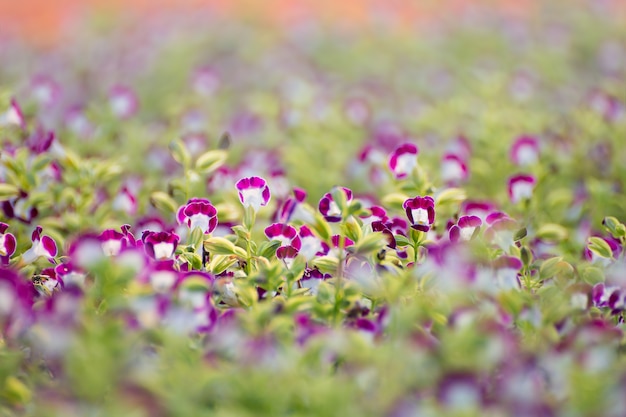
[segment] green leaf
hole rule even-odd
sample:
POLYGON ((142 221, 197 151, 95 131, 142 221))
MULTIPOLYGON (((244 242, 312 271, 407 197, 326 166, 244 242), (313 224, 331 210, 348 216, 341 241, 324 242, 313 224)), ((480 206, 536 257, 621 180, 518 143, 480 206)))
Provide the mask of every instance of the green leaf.
POLYGON ((150 204, 159 210, 169 214, 173 214, 177 212, 178 206, 174 199, 164 192, 156 191, 150 195, 150 204))
POLYGON ((0 201, 6 201, 16 197, 19 195, 19 190, 16 186, 9 184, 4 183, 0 183, 0 201))
POLYGON ((204 249, 212 254, 223 255, 236 255, 242 258, 246 258, 247 255, 245 250, 237 246, 229 240, 222 237, 212 237, 204 241, 204 249))
POLYGON ((605 217, 602 223, 606 230, 614 237, 618 239, 626 237, 626 228, 624 224, 620 223, 618 219, 608 216, 610 217, 605 217))
POLYGON ((189 168, 191 161, 191 156, 185 145, 181 140, 178 139, 171 142, 169 146, 170 152, 175 161, 182 165, 184 168, 189 168))
POLYGON ((380 232, 374 232, 365 236, 361 239, 351 248, 354 253, 359 254, 368 254, 378 252, 382 249, 387 245, 387 238, 380 232))
POLYGON ((562 257, 554 257, 546 260, 541 264, 539 272, 540 278, 543 280, 551 278, 555 276, 558 272, 559 268, 557 264, 563 260, 562 257))
POLYGON ((465 190, 460 188, 448 188, 436 193, 434 198, 436 206, 442 206, 446 205, 457 206, 467 199, 467 196, 465 190))
POLYGON ((224 150, 211 150, 199 156, 195 164, 195 169, 200 173, 205 174, 209 174, 213 172, 223 165, 227 159, 228 153, 224 150))
POLYGON ((588 242, 587 248, 602 258, 611 259, 613 258, 613 254, 611 249, 609 245, 603 238, 597 237, 589 237, 588 242))
POLYGON ((567 229, 560 225, 552 223, 548 223, 543 225, 537 230, 536 235, 539 238, 546 241, 554 242, 558 242, 566 240, 568 236, 568 232, 567 229))

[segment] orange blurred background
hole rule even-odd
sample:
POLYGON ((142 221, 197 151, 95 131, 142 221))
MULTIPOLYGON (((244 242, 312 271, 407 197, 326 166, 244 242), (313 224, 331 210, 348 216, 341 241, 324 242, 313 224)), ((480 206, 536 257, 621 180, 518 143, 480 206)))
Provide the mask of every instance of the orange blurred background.
MULTIPOLYGON (((9 34, 43 46, 54 44, 71 24, 99 13, 106 13, 113 16, 121 15, 139 18, 149 13, 175 11, 196 11, 200 9, 218 17, 228 18, 245 17, 274 25, 291 24, 300 20, 312 18, 327 23, 355 27, 367 25, 384 15, 385 23, 394 28, 419 27, 420 23, 440 17, 452 17, 467 10, 476 4, 496 9, 501 13, 522 18, 536 13, 542 4, 551 0, 334 0, 0 0, 0 34, 9 34)), ((618 10, 626 18, 626 1, 612 0, 596 0, 598 4, 618 10)), ((574 5, 576 1, 562 3, 574 5)))

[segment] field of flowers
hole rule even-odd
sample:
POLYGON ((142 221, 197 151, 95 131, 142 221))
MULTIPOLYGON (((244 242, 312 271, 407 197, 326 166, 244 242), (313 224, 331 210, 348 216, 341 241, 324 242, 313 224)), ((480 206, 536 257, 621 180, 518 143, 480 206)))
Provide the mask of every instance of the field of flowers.
POLYGON ((529 20, 510 18, 487 9, 410 33, 374 27, 358 31, 304 24, 283 30, 239 21, 224 26, 201 15, 153 16, 137 25, 95 18, 76 36, 42 50, 10 37, 0 42, 0 416, 410 416, 626 417, 626 76, 626 22, 597 4, 569 8, 556 5, 529 20))

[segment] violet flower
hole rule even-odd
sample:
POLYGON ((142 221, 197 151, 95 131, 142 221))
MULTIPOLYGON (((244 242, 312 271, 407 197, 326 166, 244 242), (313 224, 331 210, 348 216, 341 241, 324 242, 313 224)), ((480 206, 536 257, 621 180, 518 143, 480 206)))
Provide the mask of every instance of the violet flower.
POLYGON ((142 237, 145 253, 152 258, 158 260, 170 259, 173 255, 180 239, 178 235, 172 232, 157 232, 145 231, 142 237))
POLYGON ((449 231, 449 237, 452 242, 464 241, 468 241, 475 237, 479 230, 482 224, 482 220, 476 216, 469 216, 461 216, 455 225, 452 226, 449 231))
POLYGON ((16 247, 16 240, 14 235, 10 233, 5 233, 9 226, 8 224, 0 222, 0 263, 5 266, 9 264, 10 257, 15 253, 16 247))
POLYGON ((536 138, 529 136, 518 137, 511 147, 510 152, 510 156, 511 160, 515 165, 522 166, 532 165, 538 162, 539 158, 539 146, 536 138))
POLYGON ((535 177, 531 175, 520 174, 509 178, 508 183, 508 190, 510 199, 513 204, 516 204, 524 200, 528 200, 532 197, 536 181, 535 177))
POLYGON ((26 121, 23 113, 20 106, 15 99, 11 99, 10 106, 4 113, 0 113, 0 126, 17 126, 22 129, 26 129, 26 121))
POLYGON ((412 228, 424 232, 428 232, 434 222, 435 214, 434 201, 432 197, 428 196, 420 197, 422 196, 418 196, 406 200, 403 205, 412 228))
POLYGON ((259 177, 254 176, 240 179, 236 184, 240 201, 245 208, 250 207, 257 213, 261 206, 266 206, 269 202, 271 197, 269 188, 265 180, 259 177))
POLYGON ((397 147, 389 156, 389 168, 396 179, 402 179, 406 177, 414 170, 417 164, 418 147, 414 144, 408 142, 397 147))
POLYGON ((22 256, 22 260, 26 263, 31 263, 41 257, 43 257, 54 263, 54 258, 57 254, 57 246, 55 241, 50 237, 46 235, 42 236, 42 226, 37 226, 31 235, 32 245, 22 256))
POLYGON ((281 223, 275 223, 265 228, 265 234, 269 240, 275 240, 279 241, 281 247, 292 247, 296 249, 296 250, 300 250, 301 246, 301 241, 297 231, 294 227, 287 224, 281 223))
MULTIPOLYGON (((336 202, 335 202, 331 193, 326 193, 320 200, 318 206, 320 212, 328 222, 337 222, 341 221, 342 217, 342 213, 340 208, 336 202)), ((353 194, 351 190, 345 187, 339 187, 345 195, 347 204, 351 202, 353 197, 353 194)))
POLYGON ((217 209, 212 205, 208 199, 198 198, 193 198, 188 200, 187 204, 180 207, 177 214, 177 219, 178 223, 187 225, 192 232, 197 226, 203 233, 208 234, 213 232, 217 226, 218 222, 217 213, 217 209))
POLYGON ((136 94, 128 87, 120 85, 116 85, 109 90, 109 103, 112 113, 117 117, 121 119, 127 119, 133 116, 138 111, 139 103, 136 94))

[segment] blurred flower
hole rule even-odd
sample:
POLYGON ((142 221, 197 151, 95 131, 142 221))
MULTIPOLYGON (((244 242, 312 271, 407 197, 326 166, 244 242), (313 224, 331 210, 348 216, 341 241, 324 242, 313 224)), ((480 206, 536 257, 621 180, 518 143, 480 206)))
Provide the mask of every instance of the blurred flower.
POLYGON ((397 147, 389 156, 389 168, 396 179, 401 179, 406 177, 414 170, 417 165, 417 160, 418 150, 417 146, 411 143, 406 143, 397 147))
POLYGON ((441 163, 441 177, 443 182, 454 185, 467 179, 469 175, 467 166, 463 159, 459 156, 451 153, 447 153, 443 155, 441 163))
POLYGON ((22 111, 19 105, 15 99, 11 99, 10 106, 5 112, 0 114, 0 126, 12 126, 10 125, 18 126, 22 129, 26 129, 26 122, 22 111))
POLYGON ((532 198, 534 188, 536 184, 536 180, 534 176, 521 174, 509 178, 508 182, 508 186, 509 196, 512 203, 516 204, 522 201, 532 198))
POLYGON ((287 224, 281 223, 275 223, 265 228, 265 234, 267 238, 271 240, 275 240, 279 241, 281 247, 292 247, 298 251, 301 247, 301 241, 297 231, 294 227, 287 224))
POLYGON ((480 218, 476 216, 470 216, 466 215, 460 217, 456 224, 451 227, 449 231, 449 237, 452 242, 464 241, 468 241, 474 237, 480 229, 482 222, 480 218))
POLYGON ((15 253, 16 247, 16 240, 14 235, 10 233, 6 233, 9 226, 8 224, 0 222, 0 261, 2 265, 8 265, 11 256, 15 253))
POLYGON ((54 264, 54 258, 57 254, 57 246, 55 241, 50 237, 46 235, 41 235, 43 229, 41 226, 37 226, 31 235, 32 245, 22 256, 22 260, 26 263, 31 263, 41 257, 44 257, 54 264))
POLYGON ((538 162, 539 158, 539 146, 536 138, 529 136, 518 137, 511 147, 510 152, 510 158, 515 165, 522 166, 532 165, 538 162))
POLYGON ((111 111, 115 116, 121 119, 128 119, 137 113, 139 106, 138 98, 134 92, 129 87, 121 85, 116 85, 109 90, 109 103, 111 111))

